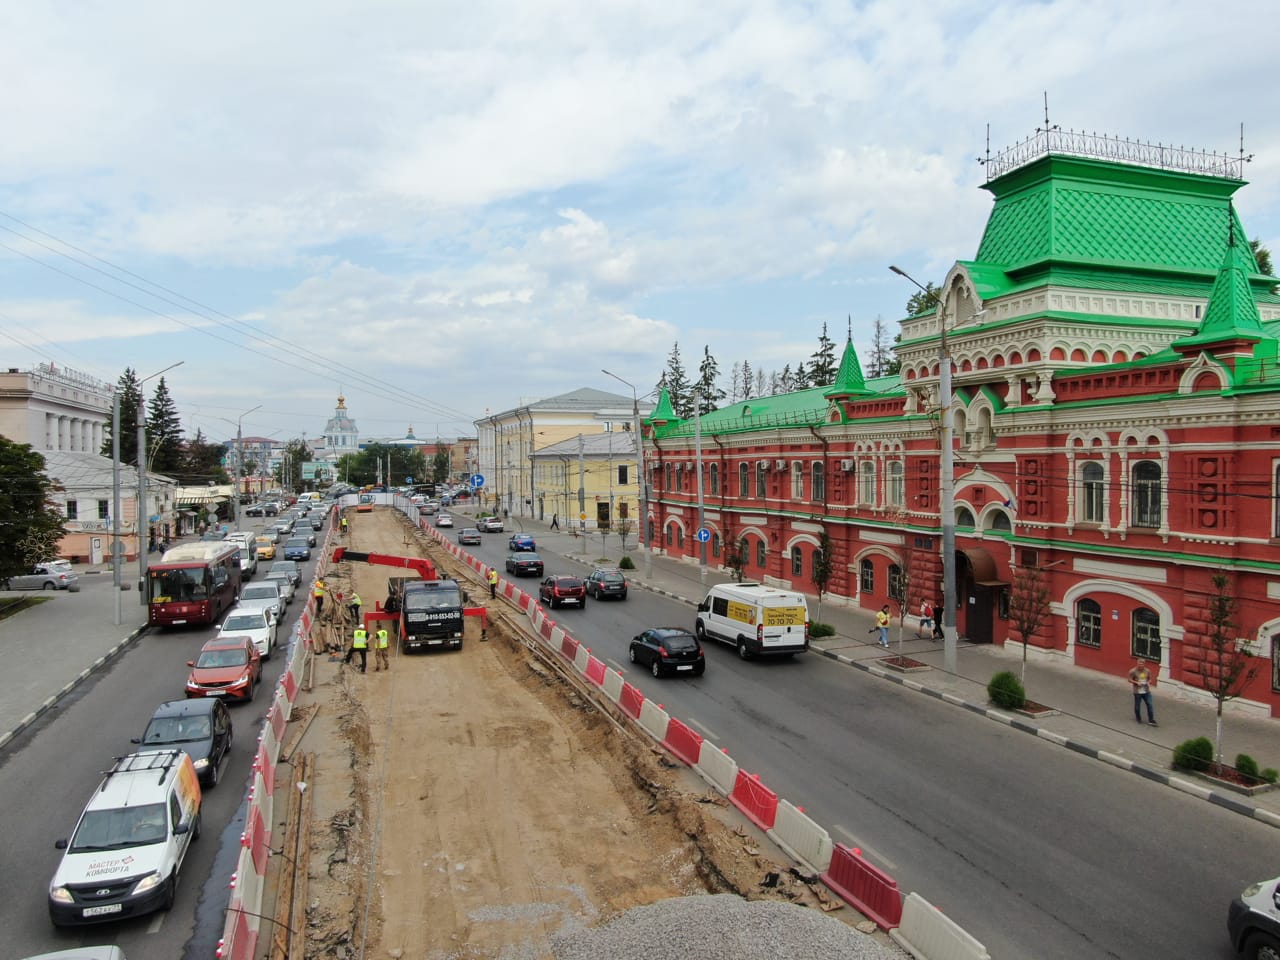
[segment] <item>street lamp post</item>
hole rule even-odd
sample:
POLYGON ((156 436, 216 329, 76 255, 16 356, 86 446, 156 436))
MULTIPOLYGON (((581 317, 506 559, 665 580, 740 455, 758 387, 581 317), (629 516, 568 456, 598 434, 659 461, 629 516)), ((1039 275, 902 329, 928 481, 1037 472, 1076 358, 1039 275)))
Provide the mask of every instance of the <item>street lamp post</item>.
POLYGON ((243 469, 242 422, 244 417, 262 408, 261 404, 241 414, 237 419, 236 456, 236 474, 233 486, 233 505, 235 532, 240 533, 240 487, 242 480, 243 469))
POLYGON ((633 394, 633 431, 638 473, 640 514, 637 532, 640 541, 643 545, 643 575, 647 580, 652 574, 652 565, 651 548, 648 535, 648 504, 646 474, 644 464, 644 456, 638 405, 638 398, 635 386, 622 378, 602 368, 601 372, 629 387, 633 394))
POLYGON ((143 385, 150 380, 184 364, 185 361, 179 361, 143 379, 138 382, 137 427, 137 450, 138 496, 135 524, 138 542, 140 602, 145 605, 147 601, 146 579, 147 575, 147 548, 142 542, 144 521, 149 526, 149 515, 146 505, 146 477, 147 471, 146 448, 146 432, 143 385))
POLYGON ((704 490, 701 423, 700 423, 702 399, 701 393, 695 392, 694 396, 695 436, 695 461, 698 519, 697 535, 699 544, 700 578, 702 585, 706 584, 708 570, 707 565, 707 542, 702 537, 702 532, 705 527, 704 490))
POLYGON ((940 438, 941 454, 939 487, 942 536, 944 669, 953 676, 957 668, 957 598, 955 546, 954 467, 952 404, 952 383, 951 360, 948 347, 945 308, 936 291, 929 290, 899 267, 891 265, 890 270, 918 287, 939 309, 940 330, 939 349, 939 402, 941 421, 940 438))

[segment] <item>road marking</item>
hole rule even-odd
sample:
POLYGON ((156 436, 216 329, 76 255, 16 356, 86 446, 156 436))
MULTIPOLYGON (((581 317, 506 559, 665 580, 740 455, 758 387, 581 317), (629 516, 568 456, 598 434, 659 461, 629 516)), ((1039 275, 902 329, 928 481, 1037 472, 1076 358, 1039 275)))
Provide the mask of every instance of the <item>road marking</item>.
POLYGON ((162 910, 157 912, 147 928, 146 933, 150 935, 158 933, 160 930, 169 911, 162 910))
POLYGON ((688 725, 695 727, 703 732, 706 736, 714 741, 719 741, 719 735, 705 726, 695 719, 691 718, 687 721, 688 725))
POLYGON ((834 825, 831 831, 840 833, 850 841, 849 845, 861 849, 863 856, 878 860, 887 870, 896 872, 899 868, 894 862, 873 848, 862 842, 850 831, 839 825, 834 825))

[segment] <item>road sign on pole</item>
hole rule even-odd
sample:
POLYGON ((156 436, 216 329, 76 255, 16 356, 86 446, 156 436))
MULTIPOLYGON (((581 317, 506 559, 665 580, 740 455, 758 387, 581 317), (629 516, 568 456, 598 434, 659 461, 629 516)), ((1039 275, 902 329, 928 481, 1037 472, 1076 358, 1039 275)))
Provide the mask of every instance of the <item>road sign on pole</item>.
POLYGON ((708 528, 702 527, 697 530, 696 535, 696 540, 700 542, 708 542, 711 536, 711 532, 708 528))
POLYGON ((478 489, 484 486, 485 480, 484 476, 479 474, 475 474, 471 476, 470 480, 472 487, 478 489))

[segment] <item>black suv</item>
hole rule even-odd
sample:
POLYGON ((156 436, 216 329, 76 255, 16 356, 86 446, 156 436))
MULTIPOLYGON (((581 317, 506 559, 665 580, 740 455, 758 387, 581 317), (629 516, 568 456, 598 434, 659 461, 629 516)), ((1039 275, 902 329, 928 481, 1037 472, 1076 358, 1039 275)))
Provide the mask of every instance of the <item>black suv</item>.
POLYGON ((587 595, 598 600, 607 597, 615 597, 623 601, 627 598, 628 584, 625 576, 617 568, 595 568, 585 579, 585 583, 587 595))
POLYGON ((215 698, 198 698, 167 701, 156 709, 142 736, 131 740, 146 750, 170 748, 179 748, 190 756, 201 782, 210 788, 217 784, 221 765, 232 744, 232 724, 229 710, 224 702, 215 698))

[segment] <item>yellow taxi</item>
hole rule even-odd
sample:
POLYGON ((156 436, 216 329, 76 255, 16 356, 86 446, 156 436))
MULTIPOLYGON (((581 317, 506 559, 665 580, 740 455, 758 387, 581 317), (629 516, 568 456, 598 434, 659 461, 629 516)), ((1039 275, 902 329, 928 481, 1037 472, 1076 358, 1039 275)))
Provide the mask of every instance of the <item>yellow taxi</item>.
POLYGON ((255 547, 258 560, 274 560, 276 555, 275 543, 273 538, 264 536, 259 536, 255 538, 255 547))

